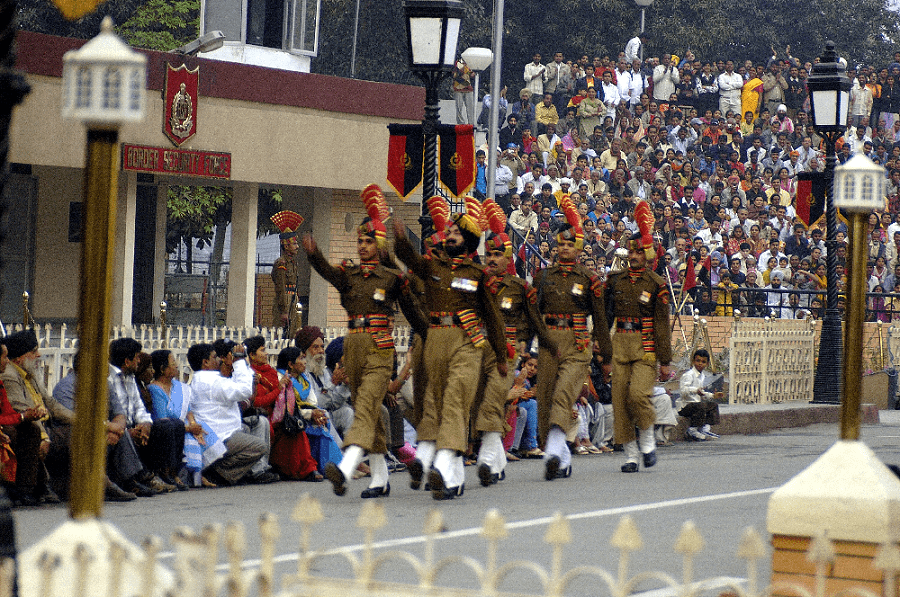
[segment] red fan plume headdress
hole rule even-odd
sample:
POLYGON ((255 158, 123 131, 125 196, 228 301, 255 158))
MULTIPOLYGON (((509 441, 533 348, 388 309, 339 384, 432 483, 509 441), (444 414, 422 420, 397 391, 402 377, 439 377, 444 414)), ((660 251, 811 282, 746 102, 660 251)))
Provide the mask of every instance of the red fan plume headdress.
POLYGON ((489 198, 483 202, 482 207, 487 220, 488 227, 491 232, 486 239, 485 244, 487 251, 502 251, 508 259, 512 257, 512 244, 509 238, 505 233, 506 223, 506 216, 502 209, 494 200, 489 198))
POLYGON ((570 195, 567 194, 562 196, 559 202, 559 207, 566 216, 567 224, 562 226, 557 235, 557 242, 564 240, 574 242, 577 250, 582 250, 583 246, 584 236, 581 217, 570 198, 570 195))
POLYGON ((288 210, 284 210, 273 215, 270 219, 280 231, 279 237, 283 240, 296 236, 298 228, 304 223, 304 218, 295 212, 288 210))
POLYGON ((378 246, 383 249, 386 245, 387 233, 383 220, 390 216, 390 214, 384 194, 378 185, 374 184, 370 184, 362 191, 361 196, 368 215, 368 220, 362 223, 358 229, 359 236, 369 236, 375 239, 378 246))

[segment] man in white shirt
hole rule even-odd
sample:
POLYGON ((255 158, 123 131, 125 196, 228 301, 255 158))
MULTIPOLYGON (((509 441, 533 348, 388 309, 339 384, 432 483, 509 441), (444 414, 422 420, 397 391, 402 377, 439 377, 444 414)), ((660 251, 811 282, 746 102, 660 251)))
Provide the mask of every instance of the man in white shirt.
POLYGON ((631 100, 632 73, 630 71, 625 60, 620 58, 617 65, 616 74, 616 84, 622 103, 627 106, 630 106, 631 100))
POLYGON ((197 344, 190 348, 187 355, 189 363, 195 373, 191 382, 192 396, 191 407, 197 421, 207 424, 224 444, 226 452, 209 464, 204 452, 204 474, 208 479, 211 474, 215 475, 210 481, 234 484, 251 475, 251 469, 269 455, 266 441, 243 430, 240 402, 253 398, 253 373, 246 360, 243 345, 235 345, 233 352, 233 369, 231 377, 224 377, 220 371, 220 358, 212 344, 197 344))
POLYGON ((532 101, 537 102, 543 97, 544 82, 547 80, 547 69, 541 62, 541 53, 535 53, 533 57, 533 62, 527 64, 524 68, 524 76, 525 85, 532 93, 532 101))
POLYGON ((724 118, 729 110, 736 114, 741 114, 741 92, 744 82, 743 76, 733 71, 734 65, 733 61, 729 60, 725 62, 725 72, 721 73, 718 78, 719 96, 719 108, 724 118))
POLYGON ((630 109, 634 112, 634 106, 640 102, 640 98, 642 94, 648 87, 646 79, 641 70, 641 61, 637 59, 631 62, 630 81, 629 98, 630 96, 630 109))
POLYGON ((676 67, 671 64, 671 54, 664 54, 662 58, 662 62, 654 68, 653 75, 654 86, 653 91, 653 98, 659 101, 667 103, 671 94, 676 92, 676 87, 680 82, 680 77, 679 72, 676 67))
POLYGON ((625 54, 625 60, 630 64, 637 60, 639 62, 642 58, 642 44, 646 37, 645 33, 641 32, 627 42, 624 52, 625 54))
POLYGON ((616 117, 616 108, 622 100, 616 85, 612 83, 612 73, 609 71, 605 71, 602 76, 602 87, 603 101, 606 108, 606 116, 613 118, 614 121, 616 117))
POLYGON ((514 210, 510 215, 508 221, 511 227, 523 237, 527 237, 527 232, 530 231, 537 233, 538 227, 538 216, 532 209, 533 199, 529 197, 524 199, 518 209, 514 210))
POLYGON ((711 425, 719 425, 719 413, 718 404, 712 399, 720 397, 721 393, 713 393, 705 388, 714 380, 714 376, 704 371, 709 363, 709 353, 704 349, 699 349, 693 354, 692 361, 693 367, 682 375, 679 384, 680 395, 677 404, 679 415, 689 419, 689 426, 686 433, 686 439, 690 441, 704 441, 720 437, 711 430, 711 425))
POLYGON ((723 239, 720 232, 721 228, 721 221, 717 216, 709 223, 709 227, 701 230, 697 234, 703 241, 704 245, 708 246, 711 253, 723 247, 723 239))

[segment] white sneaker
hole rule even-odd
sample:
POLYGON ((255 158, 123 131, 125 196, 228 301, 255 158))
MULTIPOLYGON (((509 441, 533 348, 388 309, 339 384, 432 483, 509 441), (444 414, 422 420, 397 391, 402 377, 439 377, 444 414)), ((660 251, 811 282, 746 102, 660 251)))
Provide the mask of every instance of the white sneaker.
POLYGON ((686 439, 690 441, 705 441, 709 438, 707 435, 699 431, 693 427, 688 427, 686 434, 686 439))
POLYGON ((705 425, 701 427, 700 432, 704 434, 710 438, 715 439, 721 436, 713 432, 712 432, 709 424, 705 424, 705 425))

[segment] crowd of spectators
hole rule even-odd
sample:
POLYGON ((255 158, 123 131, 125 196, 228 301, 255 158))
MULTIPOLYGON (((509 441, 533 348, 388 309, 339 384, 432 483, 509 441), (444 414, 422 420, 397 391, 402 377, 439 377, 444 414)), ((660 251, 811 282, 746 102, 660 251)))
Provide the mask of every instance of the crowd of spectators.
MULTIPOLYGON (((703 314, 731 315, 738 306, 745 315, 803 318, 822 314, 826 288, 824 219, 806 223, 796 215, 797 175, 824 169, 824 141, 811 120, 807 81, 813 65, 791 56, 789 47, 762 63, 699 59, 689 51, 681 58, 668 54, 629 62, 624 51, 612 60, 606 56, 566 61, 558 51, 547 64, 538 53, 525 67, 517 102, 500 97, 500 144, 495 175, 487 174, 486 144, 477 151, 476 197, 487 195, 489 183, 508 216, 509 228, 517 245, 517 269, 525 277, 555 261, 554 232, 566 219, 557 208, 560 196, 571 193, 584 219, 586 245, 580 260, 604 277, 615 264, 615 252, 634 231, 633 208, 638 200, 650 201, 656 216, 656 233, 664 250, 659 271, 672 281, 673 307, 703 314)), ((869 230, 870 319, 900 319, 900 259, 900 90, 900 51, 886 66, 851 65, 846 72, 852 83, 847 129, 836 145, 839 164, 860 152, 884 168, 888 192, 883 211, 871 214, 869 230)), ((837 237, 838 286, 843 292, 847 271, 847 223, 839 222, 837 237)))

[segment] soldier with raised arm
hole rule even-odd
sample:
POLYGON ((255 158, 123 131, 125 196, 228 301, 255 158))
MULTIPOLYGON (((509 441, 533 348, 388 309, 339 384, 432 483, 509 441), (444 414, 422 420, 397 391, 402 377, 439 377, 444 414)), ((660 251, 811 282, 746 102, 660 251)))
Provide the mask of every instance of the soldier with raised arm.
POLYGON ((466 196, 466 213, 455 214, 445 233, 445 253, 419 254, 407 238, 403 224, 394 219, 396 256, 424 282, 430 323, 423 356, 428 375, 423 416, 417 429, 419 440, 415 459, 409 464, 412 489, 418 489, 426 471, 433 498, 438 500, 451 499, 462 494, 464 479, 462 456, 466 449, 469 416, 479 377, 472 373, 480 370, 484 344, 489 342, 496 358, 496 366, 501 376, 507 375, 506 345, 499 312, 493 296, 487 287, 490 276, 469 256, 477 250, 482 230, 479 201, 466 196))
POLYGON ((348 333, 344 342, 344 365, 355 411, 354 420, 344 439, 345 446, 340 464, 327 463, 325 472, 337 496, 346 493, 346 483, 368 452, 372 482, 361 494, 362 498, 386 497, 390 494, 389 473, 385 457, 387 452, 386 437, 380 407, 388 389, 394 362, 394 344, 388 321, 394 313, 394 304, 399 301, 405 315, 411 307, 403 290, 406 280, 399 270, 384 266, 378 252, 386 250, 386 230, 383 221, 389 214, 383 193, 374 183, 361 192, 369 216, 358 228, 357 250, 360 260, 358 266, 345 261, 336 267, 328 263, 310 235, 303 236, 303 246, 312 267, 340 293, 341 303, 348 315, 348 333))

